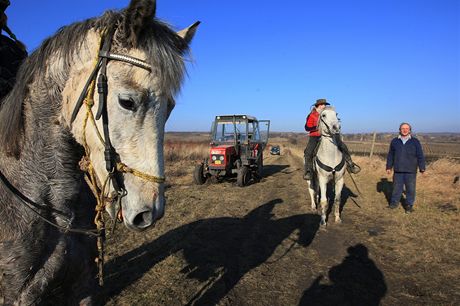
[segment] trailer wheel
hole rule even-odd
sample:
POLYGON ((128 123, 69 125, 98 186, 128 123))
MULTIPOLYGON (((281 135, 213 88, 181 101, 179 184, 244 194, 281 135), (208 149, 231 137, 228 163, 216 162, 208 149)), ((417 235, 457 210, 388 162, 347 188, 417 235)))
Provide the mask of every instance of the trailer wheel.
POLYGON ((243 187, 247 185, 249 183, 251 175, 251 172, 250 172, 248 167, 247 166, 243 166, 238 170, 237 175, 237 184, 239 187, 243 187))
POLYGON ((204 164, 202 163, 197 165, 196 164, 193 175, 194 183, 198 185, 201 185, 205 183, 206 181, 206 177, 204 174, 204 164))

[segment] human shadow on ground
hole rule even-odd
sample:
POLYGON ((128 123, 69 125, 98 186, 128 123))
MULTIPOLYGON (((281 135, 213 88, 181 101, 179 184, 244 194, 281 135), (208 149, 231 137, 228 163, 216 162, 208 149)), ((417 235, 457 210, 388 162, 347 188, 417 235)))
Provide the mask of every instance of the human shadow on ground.
POLYGON ((224 217, 199 220, 179 227, 168 232, 157 239, 108 262, 106 266, 106 285, 100 298, 102 304, 139 279, 155 265, 174 253, 181 252, 185 260, 185 266, 180 272, 186 274, 186 277, 196 279, 203 283, 202 289, 187 304, 206 305, 216 305, 234 287, 245 274, 262 264, 271 256, 279 244, 295 231, 299 231, 297 235, 287 250, 287 252, 296 244, 306 247, 311 243, 318 229, 319 223, 319 216, 315 214, 302 214, 279 219, 273 219, 272 209, 284 201, 280 199, 275 199, 256 208, 242 218, 234 218, 224 217))
POLYGON ((381 300, 385 295, 387 291, 387 287, 383 273, 377 267, 373 261, 368 256, 368 250, 362 243, 348 248, 348 254, 340 265, 332 267, 329 271, 328 276, 330 284, 321 284, 322 275, 318 276, 307 290, 305 290, 301 299, 299 305, 344 306, 353 306, 358 305, 375 306, 379 305, 381 300))
POLYGON ((376 188, 378 193, 383 193, 385 197, 388 204, 390 204, 393 188, 393 183, 388 180, 388 178, 381 178, 380 182, 378 182, 376 188))

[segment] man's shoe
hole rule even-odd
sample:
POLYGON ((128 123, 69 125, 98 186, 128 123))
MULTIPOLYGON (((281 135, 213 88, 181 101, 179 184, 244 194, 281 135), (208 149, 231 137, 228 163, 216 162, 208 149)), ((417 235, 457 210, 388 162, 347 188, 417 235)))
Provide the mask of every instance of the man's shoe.
POLYGON ((305 172, 304 176, 303 177, 304 180, 312 180, 312 174, 309 170, 309 172, 305 172))
POLYGON ((356 164, 352 162, 348 164, 347 165, 348 169, 350 173, 356 174, 360 172, 361 170, 361 168, 356 164))
POLYGON ((399 205, 396 203, 391 203, 388 207, 391 209, 396 209, 399 205))
POLYGON ((405 209, 405 213, 408 214, 413 213, 414 211, 413 207, 411 204, 409 207, 408 205, 405 209))

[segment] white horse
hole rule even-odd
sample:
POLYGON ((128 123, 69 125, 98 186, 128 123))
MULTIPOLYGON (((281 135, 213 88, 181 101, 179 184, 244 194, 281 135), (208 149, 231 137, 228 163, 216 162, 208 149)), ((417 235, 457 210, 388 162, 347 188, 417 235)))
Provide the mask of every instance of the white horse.
POLYGON ((327 196, 327 186, 328 182, 332 181, 335 193, 335 222, 341 222, 340 213, 341 192, 344 184, 344 176, 346 168, 344 157, 342 153, 338 148, 335 137, 340 137, 340 131, 341 129, 340 122, 333 107, 327 107, 320 113, 319 120, 319 130, 321 133, 321 139, 314 162, 314 173, 312 181, 308 181, 309 191, 311 199, 311 206, 313 210, 317 209, 321 216, 321 225, 326 225, 326 214, 328 205, 327 196), (319 200, 320 206, 317 205, 319 200))

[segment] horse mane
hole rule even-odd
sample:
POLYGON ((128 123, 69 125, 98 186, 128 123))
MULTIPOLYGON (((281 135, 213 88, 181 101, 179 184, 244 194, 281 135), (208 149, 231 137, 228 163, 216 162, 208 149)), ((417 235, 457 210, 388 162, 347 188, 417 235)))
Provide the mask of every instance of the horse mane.
MULTIPOLYGON (((29 103, 33 107, 47 107, 56 108, 61 105, 63 88, 68 77, 74 58, 79 56, 75 51, 87 46, 85 40, 87 32, 92 29, 99 31, 117 25, 117 31, 113 39, 112 49, 128 49, 134 47, 145 51, 149 58, 145 59, 154 68, 153 72, 159 80, 160 92, 172 98, 179 90, 185 71, 183 55, 189 51, 187 43, 164 23, 155 19, 143 20, 142 28, 128 29, 132 16, 124 16, 129 13, 127 9, 120 11, 108 11, 98 18, 93 18, 62 27, 52 36, 46 39, 23 63, 18 71, 15 85, 10 93, 1 101, 0 112, 0 147, 7 155, 19 158, 24 140, 25 118, 24 109, 25 103, 29 103), (62 60, 62 69, 57 78, 46 78, 47 68, 47 60, 51 55, 58 53, 62 60), (39 78, 46 83, 46 92, 40 92, 39 96, 29 96, 31 84, 39 78)), ((132 27, 136 26, 134 21, 132 27)))

